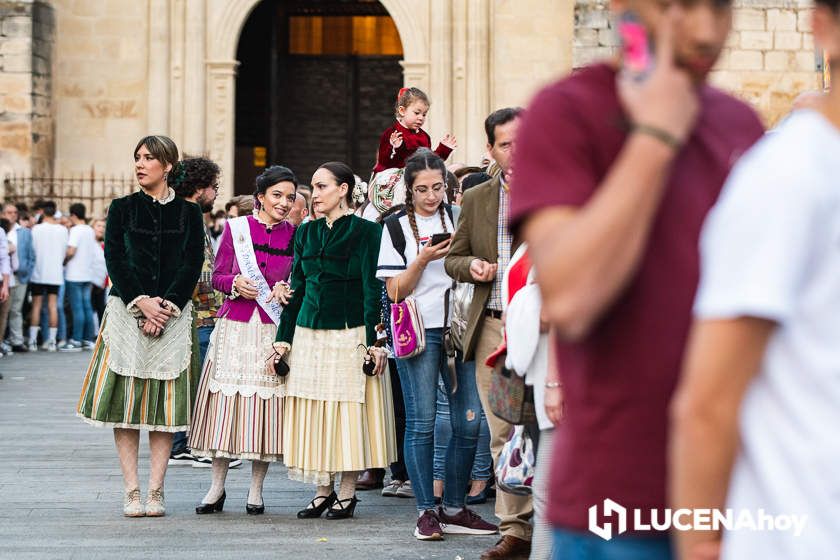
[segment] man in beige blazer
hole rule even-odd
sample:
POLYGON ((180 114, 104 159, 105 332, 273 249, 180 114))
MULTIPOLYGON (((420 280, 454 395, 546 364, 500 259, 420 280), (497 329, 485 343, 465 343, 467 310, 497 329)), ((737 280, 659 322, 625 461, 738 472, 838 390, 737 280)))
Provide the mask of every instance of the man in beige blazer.
MULTIPOLYGON (((491 413, 488 398, 492 369, 485 365, 485 360, 499 345, 502 339, 502 275, 516 247, 507 226, 508 219, 509 197, 506 179, 509 175, 512 155, 521 108, 505 108, 492 113, 485 121, 489 152, 502 171, 495 178, 464 193, 459 223, 445 262, 446 272, 457 281, 474 283, 475 287, 469 313, 464 352, 464 361, 475 360, 478 389, 491 433, 491 451, 495 463, 513 426, 491 413)), ((517 496, 499 491, 496 500, 496 514, 501 520, 499 527, 502 537, 496 546, 482 554, 482 560, 528 558, 530 550, 531 528, 529 521, 534 513, 530 496, 517 496)))

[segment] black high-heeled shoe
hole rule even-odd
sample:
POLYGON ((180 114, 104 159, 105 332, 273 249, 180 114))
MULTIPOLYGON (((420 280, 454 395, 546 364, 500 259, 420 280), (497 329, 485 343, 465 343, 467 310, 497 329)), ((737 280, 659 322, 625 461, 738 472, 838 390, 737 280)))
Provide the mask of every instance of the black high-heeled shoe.
POLYGON ((222 512, 224 504, 226 497, 226 493, 225 490, 219 499, 216 502, 207 504, 203 503, 196 507, 195 510, 196 514, 210 514, 220 512, 222 512))
POLYGON ((341 500, 336 500, 335 504, 339 507, 331 507, 326 515, 326 519, 334 520, 351 518, 353 517, 356 505, 359 501, 354 495, 352 498, 341 500))
POLYGON ((249 515, 260 515, 264 514, 265 508, 264 503, 260 505, 253 505, 246 502, 246 513, 249 515))
POLYGON ((296 516, 300 519, 306 519, 319 518, 324 512, 326 510, 336 502, 337 496, 335 492, 332 492, 328 497, 318 496, 310 502, 311 506, 299 511, 296 516), (320 503, 317 506, 315 502, 320 499, 320 503))

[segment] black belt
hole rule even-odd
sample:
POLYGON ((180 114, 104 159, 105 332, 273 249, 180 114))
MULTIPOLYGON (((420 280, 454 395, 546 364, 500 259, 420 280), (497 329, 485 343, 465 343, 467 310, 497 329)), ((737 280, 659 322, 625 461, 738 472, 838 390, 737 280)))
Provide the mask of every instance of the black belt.
POLYGON ((485 309, 484 314, 484 315, 488 317, 492 317, 496 319, 501 319, 502 317, 503 312, 501 311, 490 309, 485 309))

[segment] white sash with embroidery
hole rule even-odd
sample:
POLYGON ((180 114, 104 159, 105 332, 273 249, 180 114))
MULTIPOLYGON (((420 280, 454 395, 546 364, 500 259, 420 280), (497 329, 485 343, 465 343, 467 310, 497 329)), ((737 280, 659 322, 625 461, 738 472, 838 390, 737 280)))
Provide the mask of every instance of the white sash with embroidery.
POLYGON ((279 325, 282 310, 282 306, 275 301, 267 303, 272 294, 272 290, 259 268, 254 250, 247 216, 228 219, 227 223, 230 227, 236 256, 241 274, 253 282, 257 289, 258 295, 256 301, 272 320, 275 325, 279 325))

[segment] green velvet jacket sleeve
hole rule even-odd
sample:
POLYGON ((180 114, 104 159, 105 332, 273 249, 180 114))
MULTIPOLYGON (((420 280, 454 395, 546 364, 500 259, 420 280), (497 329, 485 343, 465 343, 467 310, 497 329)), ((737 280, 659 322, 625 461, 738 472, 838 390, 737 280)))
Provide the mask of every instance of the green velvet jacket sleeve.
POLYGON ((196 285, 199 279, 204 259, 204 238, 203 219, 199 205, 192 203, 187 203, 187 215, 185 252, 184 257, 177 270, 174 278, 165 291, 164 299, 169 300, 181 309, 191 300, 196 285))
POLYGON ((364 316, 366 331, 366 337, 368 346, 372 345, 377 341, 376 325, 380 323, 381 317, 381 305, 382 283, 376 276, 382 232, 382 226, 370 221, 367 226, 371 231, 365 236, 364 251, 362 262, 362 279, 364 298, 364 316))
POLYGON ((146 295, 142 285, 134 272, 125 239, 125 234, 123 226, 127 199, 115 199, 110 206, 106 223, 105 242, 104 248, 108 273, 112 284, 123 301, 127 305, 141 295, 146 295))
POLYGON ((303 238, 310 223, 300 225, 295 233, 294 248, 294 258, 290 281, 290 287, 294 292, 290 301, 284 308, 282 314, 275 341, 292 344, 297 320, 305 294, 306 286, 306 280, 302 268, 301 257, 303 253, 303 238))

